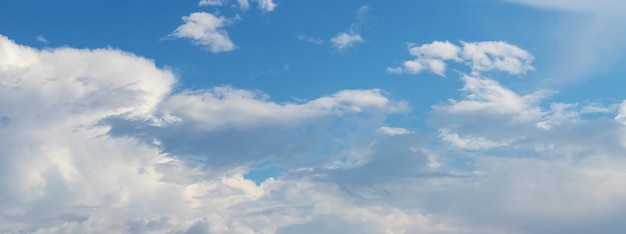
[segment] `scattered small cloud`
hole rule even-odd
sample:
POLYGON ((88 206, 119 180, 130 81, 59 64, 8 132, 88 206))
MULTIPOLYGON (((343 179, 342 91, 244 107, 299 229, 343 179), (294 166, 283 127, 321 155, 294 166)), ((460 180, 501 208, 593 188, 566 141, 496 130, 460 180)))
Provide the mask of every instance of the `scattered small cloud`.
POLYGON ((380 127, 377 131, 380 133, 383 133, 389 135, 400 135, 412 133, 408 130, 403 128, 397 128, 385 126, 382 126, 384 127, 380 127))
POLYGON ((341 50, 354 46, 355 44, 363 42, 363 38, 358 34, 339 33, 338 35, 332 38, 331 37, 331 41, 336 48, 340 50, 341 50))
MULTIPOLYGON (((252 1, 257 3, 260 10, 264 12, 269 12, 274 11, 277 6, 277 4, 271 0, 252 0, 252 1)), ((215 7, 223 6, 227 5, 231 0, 202 0, 197 4, 200 6, 217 6, 215 7)), ((250 7, 250 1, 248 0, 237 0, 237 5, 233 4, 230 6, 234 7, 238 7, 242 11, 247 11, 250 7)))
POLYGON ((469 150, 486 150, 497 147, 509 145, 507 142, 498 142, 482 137, 462 137, 457 133, 453 133, 446 129, 440 129, 438 137, 442 140, 457 148, 469 150))
POLYGON ((250 4, 248 0, 237 0, 239 6, 242 11, 246 11, 250 8, 250 4))
POLYGON ((221 6, 225 4, 229 0, 202 0, 197 4, 200 6, 221 6))
POLYGON ((367 23, 366 18, 367 13, 371 10, 369 6, 363 6, 359 8, 356 14, 356 22, 351 25, 350 26, 347 32, 342 32, 338 33, 335 37, 331 38, 330 40, 335 48, 339 50, 343 50, 352 47, 357 44, 364 42, 364 40, 360 34, 361 27, 367 23))
POLYGON ((46 44, 50 42, 44 37, 42 35, 38 35, 36 38, 37 41, 41 42, 46 44))
POLYGON ((387 68, 387 72, 394 74, 417 74, 423 71, 429 71, 441 76, 445 76, 446 65, 445 61, 453 61, 459 63, 463 63, 469 66, 473 75, 478 75, 482 72, 492 71, 496 70, 515 75, 524 74, 535 69, 531 64, 534 58, 530 53, 516 46, 500 41, 468 42, 462 42, 462 47, 453 44, 447 41, 434 41, 434 42, 417 46, 413 44, 409 45, 409 53, 415 57, 415 59, 405 61, 402 67, 391 67, 387 68))
POLYGON ((229 21, 223 16, 216 16, 212 14, 204 12, 196 12, 186 16, 182 17, 184 24, 180 26, 167 37, 180 38, 186 38, 191 39, 194 43, 208 48, 211 52, 216 53, 234 50, 236 47, 229 37, 226 31, 222 29, 229 21))
POLYGON ((308 42, 317 45, 322 45, 324 44, 324 40, 317 38, 305 35, 306 34, 299 34, 297 37, 298 40, 308 42))
POLYGON ((268 12, 274 11, 277 5, 272 1, 274 0, 257 0, 258 4, 260 5, 257 7, 263 11, 268 12))

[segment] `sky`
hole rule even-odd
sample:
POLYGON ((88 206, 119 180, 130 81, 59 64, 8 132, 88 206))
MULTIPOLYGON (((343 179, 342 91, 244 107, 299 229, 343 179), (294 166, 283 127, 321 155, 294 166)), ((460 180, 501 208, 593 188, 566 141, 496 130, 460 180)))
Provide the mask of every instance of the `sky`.
POLYGON ((4 0, 0 2, 0 233, 408 233, 618 233, 626 228, 622 218, 626 215, 626 70, 626 16, 621 12, 626 2, 615 0, 405 0, 387 1, 355 0, 340 1, 230 0, 89 0, 32 1, 4 0))

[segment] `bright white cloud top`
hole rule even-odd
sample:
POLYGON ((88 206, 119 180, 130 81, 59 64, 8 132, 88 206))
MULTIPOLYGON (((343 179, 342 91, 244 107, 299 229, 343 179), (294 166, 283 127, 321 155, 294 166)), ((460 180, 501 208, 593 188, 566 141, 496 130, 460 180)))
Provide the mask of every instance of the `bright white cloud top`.
POLYGON ((177 28, 176 30, 169 35, 170 37, 181 38, 189 38, 195 43, 207 47, 211 52, 216 53, 230 51, 236 48, 234 43, 230 39, 226 31, 222 29, 229 21, 223 16, 216 16, 212 14, 204 12, 196 12, 182 18, 185 23, 177 28))
MULTIPOLYGON (((305 25, 322 8, 302 9, 290 2, 202 0, 189 5, 183 22, 168 38, 186 38, 198 46, 161 40, 173 27, 146 32, 151 40, 101 46, 63 42, 72 39, 49 31, 32 32, 26 41, 23 27, 0 34, 0 233, 460 233, 618 233, 626 228, 622 222, 626 209, 626 96, 609 88, 592 93, 598 82, 619 84, 623 69, 588 79, 584 90, 551 84, 542 72, 553 67, 539 44, 525 44, 533 38, 514 41, 508 37, 467 35, 471 39, 492 37, 482 41, 437 34, 439 28, 423 24, 416 34, 402 35, 419 21, 411 21, 400 31, 383 31, 407 19, 395 16, 419 9, 414 1, 401 9, 357 4, 337 5, 338 10, 326 13, 346 23, 335 27, 316 17, 305 25), (306 35, 338 35, 329 41, 306 35), (416 75, 446 77, 441 79, 421 79, 416 75), (408 45, 409 59, 404 48, 409 40, 422 42, 408 45), (239 48, 228 38, 227 25, 239 48), (367 28, 367 44, 359 33, 367 28), (254 3, 260 10, 245 11, 254 3), (431 33, 437 39, 416 36, 431 33), (335 47, 312 46, 302 41, 335 47), (353 47, 359 44, 359 49, 335 53, 353 47), (214 13, 196 12, 198 7, 214 13), (356 19, 349 14, 359 8, 356 19)), ((513 2, 570 10, 583 14, 597 14, 562 6, 556 1, 538 2, 522 0, 513 2)), ((168 25, 180 25, 180 8, 170 15, 168 25)), ((7 26, 2 17, 11 13, 0 3, 0 26, 7 26)), ((476 11, 494 6, 481 2, 476 11)), ((614 44, 615 50, 626 51, 626 47, 614 44)), ((535 16, 537 9, 522 8, 535 16)), ((86 41, 99 41, 83 33, 86 41)), ((422 17, 437 17, 421 11, 422 17)), ((519 9, 514 3, 503 6, 519 9)))
POLYGON ((431 43, 418 46, 412 45, 409 48, 409 53, 417 59, 405 61, 402 67, 388 67, 386 72, 398 74, 404 73, 417 74, 423 71, 429 71, 441 76, 445 76, 446 65, 445 61, 450 60, 470 64, 473 74, 477 74, 481 72, 496 70, 502 71, 513 74, 522 74, 534 69, 531 64, 534 58, 530 53, 513 45, 500 41, 492 41, 471 43, 463 42, 461 47, 455 45, 447 41, 435 41, 431 43))

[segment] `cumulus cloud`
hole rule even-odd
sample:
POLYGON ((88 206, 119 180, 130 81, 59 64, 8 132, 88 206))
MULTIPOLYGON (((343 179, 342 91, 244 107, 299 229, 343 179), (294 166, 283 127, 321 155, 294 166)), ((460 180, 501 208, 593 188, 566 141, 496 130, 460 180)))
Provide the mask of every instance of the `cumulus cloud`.
POLYGON ((403 67, 391 67, 387 68, 387 72, 395 74, 409 73, 410 74, 417 74, 423 71, 429 71, 441 76, 445 76, 446 64, 445 62, 449 60, 467 64, 472 69, 472 74, 477 75, 483 72, 496 70, 506 72, 512 74, 523 74, 534 69, 531 64, 534 58, 530 53, 516 46, 500 41, 472 42, 462 42, 462 48, 447 41, 435 41, 431 43, 418 46, 414 45, 409 45, 409 53, 417 58, 403 62, 403 67))
POLYGON ((353 46, 356 44, 363 42, 363 41, 362 37, 358 34, 339 33, 338 35, 332 38, 331 37, 331 41, 335 47, 341 50, 341 49, 345 49, 353 46))
POLYGON ((413 132, 398 128, 386 127, 385 118, 391 113, 407 111, 408 104, 390 99, 377 89, 344 90, 306 101, 277 103, 264 93, 227 87, 172 92, 176 79, 170 71, 158 67, 150 60, 114 49, 84 49, 64 48, 40 50, 21 45, 0 36, 0 188, 0 232, 17 233, 307 233, 341 232, 350 233, 612 233, 621 232, 626 208, 626 193, 621 185, 626 178, 624 152, 626 148, 625 102, 618 104, 610 118, 585 120, 570 113, 582 113, 584 104, 548 103, 545 90, 523 95, 491 79, 473 75, 463 75, 463 95, 456 100, 434 106, 428 123, 437 130, 434 134, 413 132), (282 175, 256 182, 246 178, 251 161, 271 160, 287 167, 282 175), (536 126, 541 121, 549 122, 550 129, 536 126))
MULTIPOLYGON (((295 229, 310 222, 331 225, 336 221, 350 230, 367 224, 370 231, 400 231, 406 228, 436 229, 426 217, 416 212, 406 212, 392 208, 362 207, 333 185, 302 180, 293 181, 269 179, 258 185, 244 178, 246 164, 226 165, 219 176, 204 169, 203 164, 163 151, 164 144, 155 139, 150 143, 141 141, 143 136, 111 136, 112 126, 102 121, 113 118, 152 124, 162 130, 172 126, 166 125, 187 121, 208 126, 207 131, 220 125, 236 125, 247 129, 251 125, 286 125, 292 127, 299 122, 326 116, 345 116, 350 113, 389 113, 406 107, 384 97, 379 90, 346 90, 301 104, 280 104, 268 102, 263 94, 224 87, 202 92, 170 93, 175 78, 171 72, 156 67, 153 62, 129 53, 111 49, 81 50, 70 48, 40 50, 18 45, 5 37, 0 37, 0 104, 1 174, 0 185, 7 189, 0 192, 0 229, 4 232, 73 233, 114 232, 205 232, 212 233, 261 231, 271 233, 295 229), (258 111, 258 115, 223 122, 218 115, 248 115, 258 111), (422 220, 419 224, 395 220, 397 216, 407 220, 422 220), (199 109, 190 112, 182 110, 178 105, 199 109), (347 209, 338 214, 335 209, 339 204, 347 209), (174 116, 168 119, 159 115, 166 114, 174 116)), ((186 147, 196 147, 208 155, 206 146, 185 142, 186 147)), ((281 148, 292 153, 299 150, 281 148)))
POLYGON ((169 37, 178 38, 186 38, 190 39, 195 43, 199 45, 204 46, 212 52, 216 53, 234 50, 236 48, 234 44, 230 39, 226 31, 222 29, 228 22, 228 20, 222 16, 216 16, 212 14, 204 12, 196 12, 182 18, 185 23, 177 28, 176 30, 169 35, 169 37))
POLYGON ((497 81, 485 78, 463 75, 462 78, 466 85, 460 90, 466 92, 466 98, 460 101, 454 100, 450 100, 450 105, 444 105, 434 106, 434 110, 451 113, 463 113, 470 114, 475 113, 497 115, 504 115, 512 117, 512 119, 518 122, 525 122, 537 120, 541 118, 543 114, 541 108, 536 105, 541 99, 547 96, 549 92, 543 91, 539 91, 522 96, 500 85, 497 81))

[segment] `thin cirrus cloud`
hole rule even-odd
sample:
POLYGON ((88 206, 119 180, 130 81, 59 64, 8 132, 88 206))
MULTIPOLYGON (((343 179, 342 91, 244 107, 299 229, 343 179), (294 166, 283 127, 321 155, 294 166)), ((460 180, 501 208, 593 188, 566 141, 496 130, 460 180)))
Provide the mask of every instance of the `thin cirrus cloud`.
POLYGON ((196 44, 204 47, 215 53, 230 51, 236 48, 235 44, 230 39, 228 33, 224 30, 222 28, 227 25, 229 21, 224 16, 216 16, 212 14, 204 12, 196 12, 182 18, 185 23, 174 30, 168 37, 175 38, 184 38, 191 39, 196 44))

